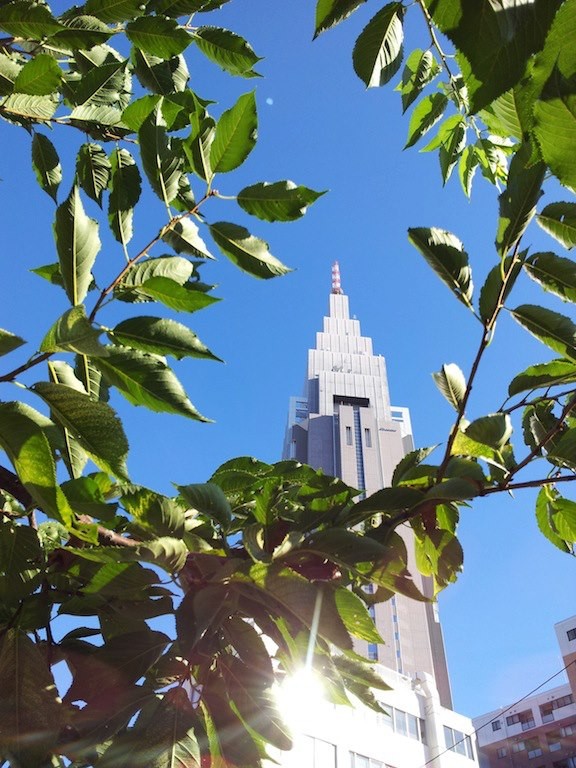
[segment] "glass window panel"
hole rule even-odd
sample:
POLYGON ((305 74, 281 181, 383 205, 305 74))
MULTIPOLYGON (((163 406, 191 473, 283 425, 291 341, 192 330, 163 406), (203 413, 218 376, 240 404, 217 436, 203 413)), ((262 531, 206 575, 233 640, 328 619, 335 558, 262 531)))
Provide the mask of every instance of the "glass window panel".
POLYGON ((394 715, 395 731, 402 735, 407 735, 406 713, 401 710, 394 709, 394 715))

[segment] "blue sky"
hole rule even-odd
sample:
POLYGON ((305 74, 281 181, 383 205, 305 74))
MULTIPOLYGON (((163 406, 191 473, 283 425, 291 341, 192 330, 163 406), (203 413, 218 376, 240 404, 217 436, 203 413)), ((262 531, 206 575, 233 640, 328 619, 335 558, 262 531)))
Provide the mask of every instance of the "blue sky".
MULTIPOLYGON (((331 261, 340 261, 343 287, 366 335, 373 336, 375 351, 386 357, 393 404, 410 407, 417 446, 444 442, 453 413, 434 385, 430 374, 451 361, 468 371, 478 343, 480 326, 439 281, 406 239, 409 226, 440 226, 460 236, 471 256, 477 289, 495 262, 494 242, 498 193, 478 177, 469 203, 453 178, 443 189, 436 156, 403 149, 408 119, 401 116, 399 96, 389 87, 367 91, 351 69, 351 51, 355 38, 379 6, 368 2, 347 23, 312 42, 314 5, 310 0, 276 4, 265 0, 236 0, 206 21, 229 28, 247 37, 264 60, 256 67, 264 79, 234 80, 197 56, 190 58, 191 86, 203 97, 218 100, 212 111, 217 116, 241 94, 255 87, 259 111, 259 142, 244 167, 215 183, 222 195, 233 195, 247 184, 288 178, 318 190, 330 190, 295 224, 267 224, 246 216, 233 201, 211 200, 203 212, 209 221, 226 220, 245 225, 269 242, 272 253, 296 270, 282 279, 256 282, 221 257, 205 266, 203 276, 225 300, 188 319, 191 327, 226 364, 185 360, 174 366, 197 408, 216 422, 208 425, 128 408, 118 399, 114 403, 125 418, 131 448, 129 467, 135 480, 170 494, 175 483, 204 482, 221 462, 238 455, 253 455, 270 462, 280 458, 289 395, 301 393, 308 350, 327 310, 331 261)), ((466 555, 464 575, 439 598, 456 709, 474 716, 517 699, 562 667, 552 624, 576 613, 573 562, 541 537, 534 518, 534 494, 528 493, 479 501, 462 515, 461 536, 466 555)), ((50 234, 54 206, 36 185, 30 165, 30 139, 24 131, 3 124, 0 164, 4 271, 0 291, 3 313, 0 325, 37 345, 46 328, 66 309, 64 295, 25 270, 56 260, 50 234)), ((530 363, 550 359, 548 353, 504 315, 474 391, 468 418, 484 415, 500 407, 508 380, 530 363)), ((149 197, 137 220, 134 249, 146 243, 164 221, 162 203, 149 197)), ((118 270, 122 254, 108 238, 100 259, 109 275, 118 270)), ((51 134, 63 156, 83 138, 63 128, 51 134)), ((526 280, 510 306, 539 299, 539 292, 526 280)), ((410 21, 416 7, 409 14, 408 50, 426 43, 421 29, 410 21)), ((555 245, 534 225, 529 239, 535 250, 551 249, 555 245)), ((18 391, 4 384, 0 398, 19 398, 18 391)), ((64 197, 72 180, 68 175, 60 194, 64 197)), ((98 209, 87 200, 87 211, 95 217, 98 209)), ((113 324, 114 316, 102 313, 102 322, 113 324)), ((546 305, 563 312, 552 299, 546 305)))

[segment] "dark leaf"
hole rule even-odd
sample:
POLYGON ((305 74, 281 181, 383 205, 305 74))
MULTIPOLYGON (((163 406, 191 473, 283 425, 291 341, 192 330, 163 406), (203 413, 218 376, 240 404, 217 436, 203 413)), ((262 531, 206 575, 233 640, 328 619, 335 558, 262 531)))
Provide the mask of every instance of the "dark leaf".
POLYGON ((381 86, 388 82, 400 68, 403 52, 402 45, 404 36, 402 23, 405 7, 400 1, 387 4, 374 16, 363 30, 355 43, 353 54, 353 64, 355 72, 368 88, 381 86))
POLYGON ((468 255, 459 239, 449 232, 436 228, 413 228, 408 230, 410 242, 416 247, 439 277, 465 306, 472 309, 471 303, 473 288, 471 269, 468 260, 468 255))
POLYGON ((248 230, 241 226, 226 222, 216 222, 210 226, 211 235, 218 246, 225 255, 242 270, 256 277, 265 279, 285 274, 292 270, 284 265, 269 252, 267 243, 251 234, 248 230))

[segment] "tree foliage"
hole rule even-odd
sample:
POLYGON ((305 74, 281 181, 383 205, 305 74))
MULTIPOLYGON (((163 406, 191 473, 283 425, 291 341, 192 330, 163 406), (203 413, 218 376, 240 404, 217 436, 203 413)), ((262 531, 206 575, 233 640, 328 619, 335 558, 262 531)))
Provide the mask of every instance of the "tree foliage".
MULTIPOLYGON (((456 168, 464 193, 469 196, 476 169, 500 191, 492 270, 479 290, 473 285, 472 245, 439 228, 411 227, 409 238, 463 307, 478 320, 477 352, 469 374, 449 362, 433 378, 455 412, 454 423, 437 463, 423 463, 433 449, 414 450, 397 465, 391 486, 361 501, 355 488, 292 461, 271 465, 248 458, 230 460, 205 483, 180 486, 172 498, 131 482, 126 466, 128 444, 122 423, 108 401, 112 387, 134 405, 204 421, 166 358, 219 359, 175 313, 195 313, 217 300, 200 276, 215 248, 246 273, 265 280, 289 271, 261 238, 236 222, 219 220, 217 177, 241 167, 257 141, 257 103, 250 89, 215 119, 209 102, 190 89, 186 53, 192 47, 233 77, 256 78, 259 57, 242 36, 203 21, 228 0, 89 0, 58 15, 43 1, 0 2, 0 115, 5 135, 20 127, 30 135, 33 172, 53 211, 56 263, 40 264, 34 272, 65 294, 70 307, 27 345, 16 327, 0 331, 0 356, 9 355, 0 379, 27 389, 26 401, 0 401, 1 492, 0 551, 0 757, 14 768, 46 766, 259 766, 270 745, 287 750, 292 742, 272 696, 278 675, 291 673, 311 654, 334 702, 347 703, 351 694, 378 708, 370 690, 379 682, 353 650, 353 637, 380 642, 366 605, 398 592, 422 600, 407 570, 407 551, 395 528, 406 523, 413 529, 418 566, 440 589, 456 579, 463 557, 455 532, 460 510, 477 497, 525 487, 540 487, 535 513, 542 533, 558 548, 572 553, 576 536, 576 504, 560 492, 576 475, 576 326, 557 304, 576 300, 576 267, 566 253, 576 241, 574 141, 576 137, 576 0, 538 0, 517 4, 488 0, 424 0, 387 3, 370 18, 352 49, 352 67, 367 87, 382 86, 401 72, 397 89, 407 116, 407 148, 436 131, 424 150, 437 152, 444 183, 456 168), (543 343, 543 359, 515 375, 495 412, 470 419, 472 387, 502 311, 543 343), (144 247, 133 248, 134 216, 143 192, 158 198, 158 223, 143 235, 144 247), (404 24, 412 14, 423 16, 431 45, 405 53, 404 24), (514 304, 514 287, 526 278, 550 295, 551 306, 514 304), (530 254, 524 240, 533 219, 551 236, 550 251, 530 254), (103 236, 117 242, 113 276, 101 257, 103 236), (564 198, 539 209, 542 190, 552 181, 564 198), (63 661, 72 681, 57 691, 52 668, 63 661), (149 621, 171 616, 174 631, 152 629, 149 621), (58 635, 54 619, 65 616, 75 627, 58 635), (521 413, 522 436, 513 447, 513 421, 521 413)), ((247 185, 234 196, 243 212, 266 222, 297 220, 323 192, 284 179, 247 185)), ((315 37, 365 9, 359 0, 317 0, 315 37)))

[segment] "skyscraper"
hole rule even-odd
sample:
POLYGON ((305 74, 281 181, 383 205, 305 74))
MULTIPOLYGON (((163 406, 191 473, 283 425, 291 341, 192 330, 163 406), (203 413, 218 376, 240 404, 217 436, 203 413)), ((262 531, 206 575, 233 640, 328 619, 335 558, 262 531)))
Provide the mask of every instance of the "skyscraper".
MULTIPOLYGON (((348 298, 342 291, 338 262, 332 267, 332 283, 328 316, 324 318, 323 328, 316 336, 316 347, 309 350, 305 390, 303 396, 291 398, 283 458, 292 458, 339 477, 366 496, 390 484, 393 470, 402 457, 414 447, 408 408, 391 406, 384 357, 373 353, 371 338, 362 336, 359 321, 350 315, 348 298)), ((379 645, 358 641, 357 651, 402 675, 413 676, 424 671, 434 677, 442 705, 451 708, 451 694, 441 629, 435 604, 419 602, 397 594, 391 600, 374 606, 374 619, 385 644, 379 645)), ((431 582, 419 574, 414 561, 411 531, 407 527, 399 531, 407 543, 410 571, 420 591, 429 596, 433 593, 431 582)))

